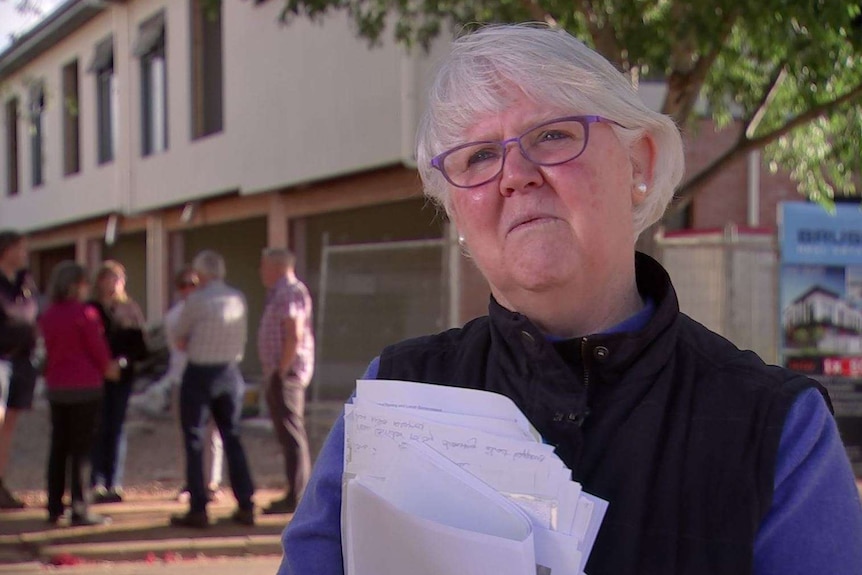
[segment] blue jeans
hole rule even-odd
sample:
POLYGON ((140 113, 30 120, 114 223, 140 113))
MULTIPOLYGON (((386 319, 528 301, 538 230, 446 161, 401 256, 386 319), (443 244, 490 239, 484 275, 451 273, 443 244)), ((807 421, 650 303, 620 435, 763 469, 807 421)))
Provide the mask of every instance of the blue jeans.
POLYGON ((253 508, 252 498, 254 487, 244 450, 239 438, 244 383, 238 367, 235 363, 212 365, 201 365, 189 363, 185 369, 180 390, 180 416, 186 454, 186 473, 190 499, 190 512, 204 512, 208 501, 203 468, 203 447, 206 436, 207 422, 211 416, 222 436, 224 452, 228 465, 228 472, 232 489, 240 509, 249 510, 253 508))
POLYGON ((132 381, 116 382, 107 381, 104 385, 104 391, 101 421, 93 448, 91 486, 103 486, 109 490, 120 488, 122 484, 127 446, 127 439, 124 426, 129 398, 132 391, 132 381))

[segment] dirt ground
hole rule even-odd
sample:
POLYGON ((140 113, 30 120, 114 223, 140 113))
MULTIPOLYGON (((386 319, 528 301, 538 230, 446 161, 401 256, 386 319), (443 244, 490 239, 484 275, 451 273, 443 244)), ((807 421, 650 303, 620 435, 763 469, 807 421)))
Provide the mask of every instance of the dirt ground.
MULTIPOLYGON (((175 421, 168 415, 153 417, 130 408, 127 423, 129 446, 125 472, 124 489, 129 497, 172 498, 184 482, 181 472, 182 454, 180 447, 180 431, 175 421)), ((3 482, 30 506, 44 506, 46 502, 45 491, 50 432, 49 410, 45 400, 37 400, 33 410, 22 415, 17 429, 9 466, 3 482)), ((250 418, 243 420, 241 437, 256 486, 260 488, 282 488, 284 484, 283 459, 268 418, 250 418)), ((340 411, 340 403, 308 405, 306 420, 313 459, 318 452, 334 419, 340 411)), ((227 470, 225 461, 225 482, 227 482, 227 470)))

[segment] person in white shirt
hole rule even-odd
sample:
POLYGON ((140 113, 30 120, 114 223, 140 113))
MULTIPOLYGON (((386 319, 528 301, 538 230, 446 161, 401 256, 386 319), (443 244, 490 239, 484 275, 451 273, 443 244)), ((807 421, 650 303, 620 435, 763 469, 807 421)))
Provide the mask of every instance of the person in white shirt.
MULTIPOLYGON (((163 320, 163 326, 167 345, 170 352, 168 370, 161 379, 153 387, 160 396, 166 398, 170 397, 170 405, 178 426, 180 421, 179 400, 179 389, 187 362, 187 354, 177 348, 175 331, 188 295, 196 289, 199 283, 199 277, 193 269, 186 267, 179 271, 175 277, 174 285, 176 292, 177 301, 166 313, 163 320)), ((210 463, 208 490, 210 499, 218 499, 221 495, 220 485, 223 479, 223 445, 221 436, 213 422, 209 421, 209 440, 207 457, 210 463)), ((185 476, 184 457, 184 447, 180 438, 179 448, 180 475, 185 476)), ((189 488, 184 484, 176 498, 182 502, 189 502, 189 488)))
POLYGON ((240 423, 245 385, 239 365, 244 355, 247 336, 247 303, 243 293, 225 283, 226 269, 224 258, 213 250, 204 250, 194 257, 192 264, 199 278, 200 287, 188 297, 175 328, 176 346, 187 354, 188 360, 180 388, 180 411, 186 455, 186 478, 190 495, 188 513, 171 515, 171 526, 201 528, 209 526, 207 511, 208 497, 203 469, 203 439, 206 423, 212 418, 217 425, 222 438, 232 490, 238 505, 230 520, 248 527, 255 524, 253 496, 254 484, 240 437, 240 423))

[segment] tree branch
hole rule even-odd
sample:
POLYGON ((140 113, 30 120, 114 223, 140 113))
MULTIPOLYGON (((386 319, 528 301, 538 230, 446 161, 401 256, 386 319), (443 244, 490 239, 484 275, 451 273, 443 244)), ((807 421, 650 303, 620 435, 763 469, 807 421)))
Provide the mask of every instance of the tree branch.
POLYGON ((784 62, 777 68, 777 72, 773 75, 767 88, 764 92, 763 96, 757 105, 753 114, 744 123, 743 132, 747 138, 751 138, 757 130, 769 107, 777 94, 778 89, 783 82, 787 75, 787 68, 784 62))
POLYGON ((685 182, 677 191, 675 195, 676 200, 673 206, 669 209, 669 213, 674 213, 682 209, 689 204, 696 191, 704 184, 715 176, 730 162, 753 150, 760 149, 796 129, 816 119, 830 114, 837 108, 862 96, 862 84, 859 84, 847 93, 833 100, 816 105, 790 120, 780 127, 768 133, 756 138, 750 138, 743 132, 734 145, 723 153, 702 170, 685 182))
POLYGON ((590 0, 575 0, 575 7, 584 17, 590 34, 597 51, 614 64, 619 70, 628 71, 628 64, 623 61, 621 47, 612 27, 607 25, 600 25, 598 17, 590 0))
POLYGON ((773 131, 758 137, 748 140, 755 148, 761 148, 799 127, 816 119, 830 114, 837 108, 862 96, 862 84, 859 84, 851 90, 843 95, 833 100, 816 105, 807 110, 773 131))
MULTIPOLYGON (((676 44, 680 49, 674 50, 670 57, 673 69, 668 79, 668 91, 662 108, 662 112, 671 116, 680 125, 684 125, 690 116, 707 76, 715 61, 719 55, 741 12, 740 8, 735 8, 725 13, 718 33, 715 38, 711 49, 705 54, 698 58, 689 67, 681 64, 689 59, 694 49, 691 45, 695 43, 689 38, 676 44)), ((684 18, 681 7, 677 10, 678 18, 684 18)))

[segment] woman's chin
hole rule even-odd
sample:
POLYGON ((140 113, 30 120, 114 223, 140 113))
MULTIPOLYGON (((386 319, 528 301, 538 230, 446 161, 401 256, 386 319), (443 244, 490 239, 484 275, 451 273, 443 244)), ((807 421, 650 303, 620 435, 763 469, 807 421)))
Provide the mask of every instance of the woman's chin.
POLYGON ((565 242, 531 242, 520 246, 518 250, 513 250, 506 256, 506 260, 509 273, 519 285, 526 289, 539 289, 558 285, 568 278, 573 270, 573 260, 576 259, 575 250, 565 242))
POLYGON ((534 292, 541 292, 560 288, 570 282, 571 276, 561 267, 565 261, 560 259, 545 261, 540 258, 529 262, 517 263, 509 268, 509 274, 512 286, 521 291, 534 292))

